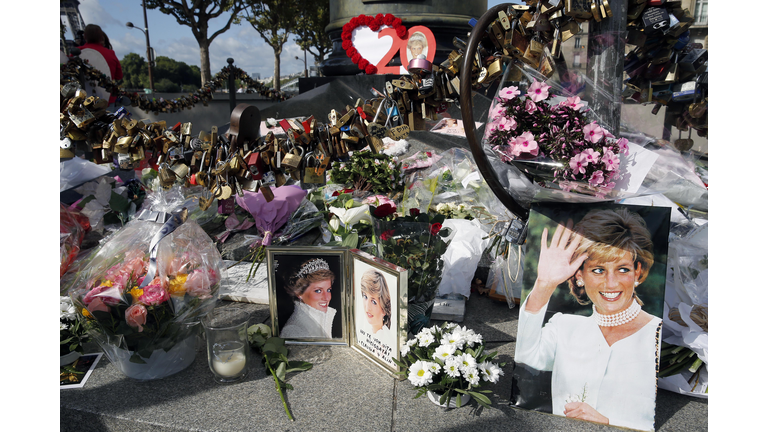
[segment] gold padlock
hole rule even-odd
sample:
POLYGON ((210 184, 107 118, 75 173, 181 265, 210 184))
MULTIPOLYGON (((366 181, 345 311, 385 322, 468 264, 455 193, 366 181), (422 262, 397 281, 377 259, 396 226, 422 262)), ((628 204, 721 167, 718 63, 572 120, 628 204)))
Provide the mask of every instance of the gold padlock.
POLYGON ((289 170, 297 170, 301 163, 304 151, 302 147, 294 147, 291 153, 288 153, 282 158, 281 165, 285 165, 289 170))

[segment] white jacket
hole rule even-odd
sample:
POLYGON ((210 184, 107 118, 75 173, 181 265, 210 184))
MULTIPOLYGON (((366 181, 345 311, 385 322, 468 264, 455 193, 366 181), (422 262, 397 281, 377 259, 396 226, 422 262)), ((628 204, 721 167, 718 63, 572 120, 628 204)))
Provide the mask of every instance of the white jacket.
POLYGON ((280 335, 281 338, 332 338, 332 327, 333 321, 336 311, 334 308, 329 307, 326 313, 298 301, 294 301, 294 311, 286 323, 281 330, 280 335))

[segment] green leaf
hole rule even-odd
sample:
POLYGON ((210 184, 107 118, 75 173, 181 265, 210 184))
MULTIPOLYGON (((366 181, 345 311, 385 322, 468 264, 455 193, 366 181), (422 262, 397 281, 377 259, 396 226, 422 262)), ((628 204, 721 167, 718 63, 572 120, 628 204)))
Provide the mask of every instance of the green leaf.
POLYGON ((353 232, 344 237, 341 245, 345 247, 352 248, 356 248, 358 243, 358 234, 354 232, 353 232))
POLYGON ((130 206, 131 201, 124 197, 118 194, 113 191, 109 201, 109 205, 111 209, 117 212, 127 212, 130 206))
POLYGON ((486 407, 490 407, 491 403, 490 399, 486 396, 483 394, 476 392, 468 392, 470 395, 482 405, 486 407))

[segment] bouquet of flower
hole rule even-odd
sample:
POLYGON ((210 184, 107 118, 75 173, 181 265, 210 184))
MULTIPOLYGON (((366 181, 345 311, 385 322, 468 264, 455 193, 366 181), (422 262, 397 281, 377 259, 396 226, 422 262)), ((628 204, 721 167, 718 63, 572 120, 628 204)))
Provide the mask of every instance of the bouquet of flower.
POLYGON ((501 89, 496 100, 490 111, 485 140, 502 161, 518 165, 524 171, 537 167, 547 167, 537 173, 545 175, 549 173, 561 189, 567 192, 572 190, 602 197, 612 191, 621 176, 619 154, 629 154, 628 139, 616 139, 611 133, 594 122, 588 121, 579 96, 570 97, 559 103, 552 103, 553 95, 549 93, 550 86, 534 79, 525 96, 519 98, 520 92, 515 85, 501 89), (536 162, 527 168, 525 162, 536 162))
POLYGON ((83 350, 82 345, 89 339, 77 317, 77 311, 70 298, 66 296, 60 296, 60 355, 63 356, 71 352, 78 352, 82 354, 83 350))
POLYGON ((402 177, 399 163, 397 159, 382 153, 375 153, 368 151, 358 151, 353 153, 347 162, 334 162, 330 174, 330 180, 334 183, 345 184, 361 191, 370 191, 377 194, 386 194, 402 189, 402 177))
MULTIPOLYGON (((445 216, 437 214, 420 213, 418 209, 411 209, 409 216, 401 216, 391 221, 375 219, 373 227, 378 227, 376 239, 379 257, 386 261, 404 268, 408 269, 408 295, 409 301, 421 302, 434 298, 442 276, 443 262, 442 256, 450 243, 451 229, 442 226, 445 216)), ((375 212, 375 208, 371 207, 371 213, 375 212)))
MULTIPOLYGON (((152 220, 135 219, 92 253, 69 287, 68 292, 86 328, 104 350, 108 358, 130 376, 124 367, 128 359, 133 363, 144 364, 159 350, 167 353, 183 342, 192 347, 192 356, 189 363, 194 359, 194 338, 199 330, 198 319, 214 308, 222 276, 222 259, 212 240, 196 223, 185 219, 186 209, 174 211, 166 223, 158 223, 157 216, 165 209, 184 200, 179 196, 152 207, 152 212, 142 213, 153 216, 152 220)), ((179 362, 177 354, 169 362, 179 362)), ((150 373, 150 378, 158 378, 157 374, 150 373)))
POLYGON ((484 354, 485 347, 480 334, 454 323, 447 322, 439 327, 424 328, 413 338, 407 341, 401 348, 402 361, 393 360, 406 370, 399 372, 418 388, 417 398, 428 392, 433 392, 439 395, 439 404, 444 405, 456 394, 456 405, 461 406, 461 395, 469 395, 482 406, 490 408, 491 400, 483 393, 490 393, 490 390, 477 390, 486 382, 497 383, 503 374, 502 368, 506 363, 496 364, 492 360, 498 353, 484 354))
POLYGON ((60 204, 60 277, 64 275, 80 251, 80 247, 84 237, 86 230, 90 228, 90 223, 87 218, 70 210, 62 204, 60 204))

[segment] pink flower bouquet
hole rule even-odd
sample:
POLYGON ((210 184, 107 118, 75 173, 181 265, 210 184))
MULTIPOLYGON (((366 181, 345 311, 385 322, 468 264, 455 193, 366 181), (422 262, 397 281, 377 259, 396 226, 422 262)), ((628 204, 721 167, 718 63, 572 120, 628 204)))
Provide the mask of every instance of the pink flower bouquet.
POLYGON ((154 239, 164 224, 139 218, 132 221, 91 254, 68 288, 68 292, 85 327, 104 350, 111 362, 119 367, 126 375, 141 379, 153 379, 177 372, 190 364, 194 358, 198 319, 209 312, 215 306, 222 277, 223 266, 221 257, 210 237, 193 221, 187 220, 159 240, 154 239), (193 347, 186 357, 176 352, 166 356, 180 344, 193 347), (150 260, 150 245, 154 245, 156 264, 153 269, 150 260), (137 365, 148 365, 152 370, 134 374, 137 365), (153 278, 145 283, 149 273, 153 278))
POLYGON ((556 104, 552 103, 551 87, 534 79, 526 94, 522 96, 517 88, 512 86, 501 89, 489 114, 489 121, 486 127, 485 142, 503 162, 512 164, 533 177, 536 181, 543 177, 554 181, 559 188, 566 192, 573 191, 601 197, 611 192, 622 175, 620 168, 620 155, 629 153, 627 138, 617 139, 607 130, 587 118, 579 97, 575 96, 556 104))

